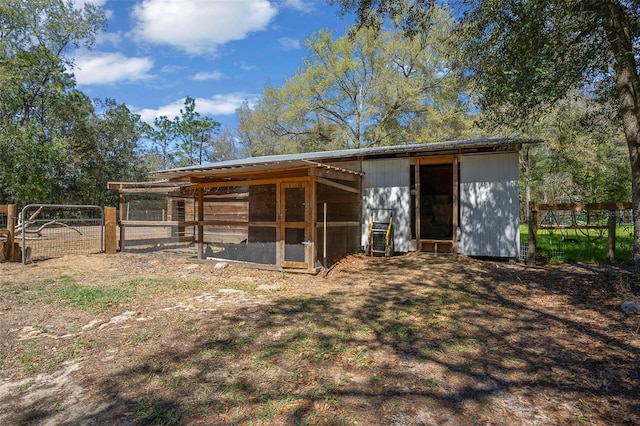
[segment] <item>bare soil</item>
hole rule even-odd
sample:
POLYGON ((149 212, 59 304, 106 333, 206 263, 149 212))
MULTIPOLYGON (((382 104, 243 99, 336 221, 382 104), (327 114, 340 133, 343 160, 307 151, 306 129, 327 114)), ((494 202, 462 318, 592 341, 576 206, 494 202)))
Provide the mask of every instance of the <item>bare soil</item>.
POLYGON ((214 262, 197 262, 167 253, 72 256, 25 265, 0 263, 0 424, 54 425, 233 424, 493 425, 640 424, 640 356, 639 315, 628 314, 619 309, 622 301, 640 301, 638 283, 634 274, 617 267, 580 264, 532 267, 457 257, 413 254, 391 258, 373 258, 356 255, 343 259, 326 277, 245 269, 232 265, 222 268, 214 262))

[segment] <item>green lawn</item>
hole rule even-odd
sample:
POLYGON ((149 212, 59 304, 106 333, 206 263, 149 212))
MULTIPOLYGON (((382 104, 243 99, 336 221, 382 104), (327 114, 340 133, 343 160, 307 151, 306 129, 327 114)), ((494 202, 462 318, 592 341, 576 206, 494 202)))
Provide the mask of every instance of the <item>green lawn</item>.
MULTIPOLYGON (((602 232, 598 230, 538 230, 537 235, 537 259, 552 262, 606 262, 608 238, 606 230, 602 232)), ((624 263, 630 261, 633 247, 633 228, 619 226, 616 231, 616 262, 624 263)), ((520 236, 522 244, 528 240, 528 225, 520 225, 520 236)))

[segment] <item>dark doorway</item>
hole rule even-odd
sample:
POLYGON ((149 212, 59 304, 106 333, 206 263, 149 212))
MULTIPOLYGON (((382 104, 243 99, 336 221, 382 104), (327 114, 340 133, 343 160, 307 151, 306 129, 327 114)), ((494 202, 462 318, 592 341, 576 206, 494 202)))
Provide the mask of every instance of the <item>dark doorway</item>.
POLYGON ((420 239, 429 240, 451 240, 453 237, 453 164, 445 164, 441 165, 420 165, 420 192, 419 196, 420 204, 420 239))

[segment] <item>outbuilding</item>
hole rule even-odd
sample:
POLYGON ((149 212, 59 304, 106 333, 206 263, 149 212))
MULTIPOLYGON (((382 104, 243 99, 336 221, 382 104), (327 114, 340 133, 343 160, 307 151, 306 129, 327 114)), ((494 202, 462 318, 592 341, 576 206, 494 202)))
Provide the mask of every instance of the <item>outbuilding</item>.
POLYGON ((206 165, 159 171, 147 182, 109 182, 108 187, 120 191, 121 248, 127 246, 126 229, 133 227, 171 227, 173 236, 180 239, 192 239, 198 248, 198 257, 254 263, 273 269, 314 272, 347 254, 360 251, 377 252, 373 235, 375 229, 390 229, 387 252, 423 251, 495 258, 517 258, 519 254, 519 150, 522 145, 541 141, 532 139, 491 138, 270 156, 240 159, 206 165), (127 197, 151 193, 166 195, 167 215, 160 220, 129 220, 123 213, 127 197))

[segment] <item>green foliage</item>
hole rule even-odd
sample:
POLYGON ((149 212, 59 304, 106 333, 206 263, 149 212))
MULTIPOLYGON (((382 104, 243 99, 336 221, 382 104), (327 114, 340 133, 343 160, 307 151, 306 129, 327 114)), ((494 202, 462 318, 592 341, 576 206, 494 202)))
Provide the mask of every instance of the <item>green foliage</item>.
POLYGON ((152 165, 152 169, 166 169, 176 167, 184 167, 203 164, 209 162, 227 160, 235 157, 235 137, 227 128, 220 133, 220 123, 209 117, 203 117, 196 109, 195 98, 187 97, 184 103, 184 108, 180 110, 180 115, 175 117, 171 120, 165 116, 161 116, 154 119, 154 125, 146 128, 146 136, 152 141, 152 147, 147 157, 152 165))
POLYGON ((83 9, 76 9, 73 1, 51 0, 39 0, 18 2, 2 0, 0 4, 0 113, 0 147, 4 155, 0 158, 0 203, 57 202, 107 203, 106 182, 110 174, 123 174, 122 164, 113 164, 109 156, 124 155, 128 164, 135 149, 130 125, 136 120, 123 106, 109 105, 103 115, 96 114, 90 99, 74 89, 72 53, 79 47, 91 48, 96 35, 104 27, 105 15, 100 6, 85 4, 83 9))
POLYGON ((429 13, 433 23, 428 32, 411 38, 396 30, 386 30, 379 33, 366 27, 355 30, 349 35, 336 39, 330 32, 320 31, 310 37, 305 44, 309 53, 300 70, 280 88, 267 86, 259 103, 251 108, 247 104, 239 110, 239 135, 247 154, 255 155, 388 145, 415 142, 419 143, 470 136, 471 122, 464 94, 464 80, 453 66, 452 54, 455 43, 452 37, 452 20, 447 9, 435 8, 429 13))
POLYGON ((207 162, 210 155, 210 151, 212 146, 213 136, 218 130, 220 124, 209 117, 202 117, 195 109, 195 98, 187 97, 184 103, 184 109, 180 109, 180 116, 173 119, 173 128, 178 140, 177 151, 176 153, 178 166, 186 166, 199 165, 207 162))
MULTIPOLYGON (((552 263, 563 262, 598 262, 603 263, 607 262, 608 240, 607 233, 594 230, 583 230, 559 231, 539 230, 537 234, 537 249, 536 253, 539 260, 545 260, 552 263)), ((632 259, 633 241, 633 232, 631 228, 618 226, 616 230, 616 247, 615 258, 617 262, 628 262, 632 259)), ((521 226, 521 240, 528 240, 528 230, 526 226, 521 226)))
POLYGON ((628 153, 624 143, 624 136, 615 117, 615 111, 611 105, 598 102, 576 92, 571 98, 560 101, 539 120, 531 131, 545 140, 544 144, 523 148, 521 167, 521 185, 526 193, 526 186, 530 184, 530 199, 545 202, 590 202, 625 201, 630 199, 631 175, 629 168, 628 153))
POLYGON ((59 299, 66 302, 75 307, 87 311, 97 313, 103 312, 111 306, 119 304, 131 298, 134 294, 130 289, 122 288, 115 288, 104 290, 98 287, 94 287, 82 286, 74 283, 60 288, 56 290, 56 294, 59 299))

